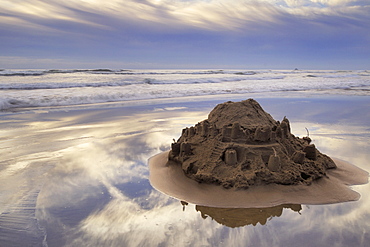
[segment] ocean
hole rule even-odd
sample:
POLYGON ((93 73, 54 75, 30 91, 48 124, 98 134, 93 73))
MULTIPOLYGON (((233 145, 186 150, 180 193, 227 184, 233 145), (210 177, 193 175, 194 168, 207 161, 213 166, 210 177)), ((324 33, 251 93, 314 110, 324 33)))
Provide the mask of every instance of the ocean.
POLYGON ((247 94, 271 92, 285 92, 298 91, 331 94, 358 95, 370 95, 370 71, 366 70, 356 71, 312 70, 173 70, 124 70, 100 69, 80 70, 76 69, 68 70, 0 70, 0 110, 11 110, 23 108, 52 107, 57 107, 113 102, 125 102, 130 101, 198 96, 232 94, 247 94))

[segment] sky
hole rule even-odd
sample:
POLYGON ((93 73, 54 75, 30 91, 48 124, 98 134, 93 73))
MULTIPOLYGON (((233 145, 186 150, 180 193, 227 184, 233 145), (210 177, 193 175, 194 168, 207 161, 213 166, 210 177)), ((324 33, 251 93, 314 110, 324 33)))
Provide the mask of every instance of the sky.
POLYGON ((138 69, 178 69, 182 68, 199 69, 209 68, 266 69, 370 69, 370 0, 135 0, 0 0, 0 68, 7 69, 87 68, 138 69))

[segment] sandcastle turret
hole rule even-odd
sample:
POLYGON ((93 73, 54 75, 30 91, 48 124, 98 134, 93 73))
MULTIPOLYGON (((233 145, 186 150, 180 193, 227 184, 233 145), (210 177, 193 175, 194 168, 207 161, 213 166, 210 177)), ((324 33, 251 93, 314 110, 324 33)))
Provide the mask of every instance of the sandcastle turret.
POLYGON ((195 129, 192 125, 188 130, 188 136, 191 137, 195 135, 196 133, 195 129))
POLYGON ((267 142, 271 140, 271 134, 272 132, 270 127, 268 126, 258 126, 255 132, 254 137, 254 141, 263 142, 267 142))
POLYGON ((280 124, 278 127, 277 125, 276 134, 277 137, 285 139, 285 138, 289 138, 289 137, 291 134, 290 125, 289 121, 285 116, 284 118, 280 124))
POLYGON ((172 143, 171 146, 171 151, 172 155, 176 156, 180 154, 180 143, 174 142, 176 143, 172 143))
POLYGON ((317 159, 317 155, 316 148, 314 144, 312 144, 307 146, 303 149, 303 153, 304 152, 306 157, 311 160, 315 160, 314 161, 317 159))
POLYGON ((236 139, 240 138, 243 133, 239 123, 237 122, 233 123, 233 124, 231 128, 231 139, 236 139))
POLYGON ((305 153, 302 151, 295 151, 293 154, 291 160, 292 158, 293 162, 300 164, 303 164, 304 162, 305 157, 305 153))
POLYGON ((224 143, 225 142, 231 141, 231 128, 230 128, 226 125, 224 125, 222 129, 221 135, 222 134, 221 139, 224 143))
POLYGON ((277 172, 281 170, 281 162, 280 157, 276 155, 277 156, 273 155, 270 155, 268 163, 268 168, 270 171, 277 172))
POLYGON ((225 162, 227 165, 231 165, 232 166, 237 164, 237 154, 236 150, 232 149, 227 149, 225 152, 225 162))
POLYGON ((180 155, 182 156, 186 155, 190 155, 191 153, 191 144, 186 142, 182 142, 184 143, 181 143, 180 148, 180 155))
POLYGON ((203 121, 201 125, 201 134, 204 138, 205 137, 208 135, 209 131, 209 125, 207 121, 203 121))
POLYGON ((275 153, 269 156, 268 164, 267 166, 270 171, 277 172, 281 170, 281 162, 280 158, 277 154, 276 150, 273 148, 272 148, 274 152, 275 153))

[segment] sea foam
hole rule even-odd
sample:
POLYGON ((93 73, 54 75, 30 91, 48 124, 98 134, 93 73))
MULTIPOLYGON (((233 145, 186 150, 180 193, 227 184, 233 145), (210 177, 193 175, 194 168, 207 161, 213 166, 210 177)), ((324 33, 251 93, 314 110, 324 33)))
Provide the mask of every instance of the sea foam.
POLYGON ((370 72, 365 70, 360 71, 282 70, 157 70, 96 69, 84 70, 77 69, 64 70, 55 69, 51 70, 0 70, 0 111, 14 108, 35 107, 62 106, 138 100, 146 99, 169 98, 191 96, 256 93, 271 92, 307 91, 342 94, 359 95, 370 95, 370 72))

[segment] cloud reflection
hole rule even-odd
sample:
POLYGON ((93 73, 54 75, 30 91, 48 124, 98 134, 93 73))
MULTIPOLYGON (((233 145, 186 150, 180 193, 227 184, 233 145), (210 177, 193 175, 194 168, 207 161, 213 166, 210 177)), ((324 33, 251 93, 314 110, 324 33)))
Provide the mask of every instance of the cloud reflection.
MULTIPOLYGON (((39 225, 47 233, 45 238, 49 246, 223 246, 296 246, 298 241, 300 246, 366 246, 370 240, 366 230, 370 229, 369 210, 370 198, 367 194, 370 184, 354 188, 364 196, 357 202, 330 205, 302 206, 296 205, 282 206, 255 211, 259 209, 233 210, 214 209, 189 204, 184 211, 179 201, 158 192, 149 185, 147 159, 153 155, 162 151, 180 134, 181 129, 204 119, 209 110, 209 102, 203 104, 196 102, 194 108, 132 108, 123 108, 96 110, 92 111, 86 110, 66 112, 12 115, 14 127, 8 134, 2 132, 7 138, 7 145, 27 164, 11 160, 10 154, 3 154, 7 161, 0 164, 14 166, 14 172, 1 173, 6 182, 12 182, 12 186, 4 184, 9 193, 18 191, 16 186, 25 185, 17 199, 21 200, 29 190, 37 190, 31 198, 35 201, 37 194, 36 217, 39 225), (32 144, 29 140, 38 140, 32 144)), ((306 120, 301 126, 315 126, 311 134, 317 146, 325 148, 325 152, 339 154, 344 158, 368 170, 369 146, 362 134, 369 132, 362 127, 349 125, 344 129, 331 123, 321 124, 306 120), (341 133, 346 135, 338 144, 338 135, 341 133)), ((29 205, 17 205, 17 210, 30 210, 29 205)), ((264 104, 275 105, 275 101, 271 99, 264 104)), ((23 211, 14 211, 19 217, 23 211)), ((302 136, 306 132, 302 127, 302 136)))
MULTIPOLYGON (((62 143, 56 151, 58 157, 51 151, 50 156, 59 160, 47 174, 43 188, 39 193, 37 200, 37 217, 41 224, 52 232, 48 233, 48 242, 73 246, 83 240, 85 246, 94 245, 94 240, 104 245, 112 243, 117 246, 123 235, 132 246, 138 238, 131 230, 138 228, 137 234, 141 235, 142 227, 135 225, 140 222, 145 223, 147 217, 151 215, 155 218, 156 210, 163 211, 163 218, 159 217, 159 222, 164 222, 167 216, 164 212, 171 206, 172 199, 157 192, 153 191, 148 181, 148 172, 147 161, 150 156, 169 148, 172 138, 177 138, 184 124, 198 120, 203 113, 195 112, 183 116, 182 112, 187 108, 166 108, 161 111, 155 110, 137 114, 133 113, 115 117, 109 114, 109 110, 95 111, 83 111, 76 115, 66 113, 67 117, 62 117, 63 121, 36 121, 29 124, 39 138, 39 142, 62 143), (161 127, 156 120, 160 121, 165 127, 161 127), (76 233, 75 238, 66 237, 76 233), (135 237, 128 239, 125 234, 135 237), (171 117, 165 118, 171 112, 171 117), (107 114, 110 115, 107 121, 107 114)), ((167 238, 164 234, 156 242, 162 242, 167 238)), ((157 223, 152 222, 153 226, 159 227, 157 223)), ((166 222, 165 231, 170 227, 166 222)), ((142 238, 143 243, 150 240, 142 238)), ((178 211, 177 207, 169 210, 178 211)), ((31 153, 36 150, 27 150, 31 153)))

